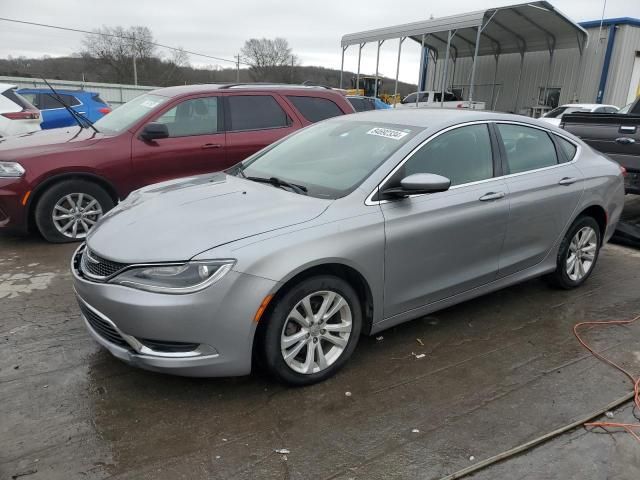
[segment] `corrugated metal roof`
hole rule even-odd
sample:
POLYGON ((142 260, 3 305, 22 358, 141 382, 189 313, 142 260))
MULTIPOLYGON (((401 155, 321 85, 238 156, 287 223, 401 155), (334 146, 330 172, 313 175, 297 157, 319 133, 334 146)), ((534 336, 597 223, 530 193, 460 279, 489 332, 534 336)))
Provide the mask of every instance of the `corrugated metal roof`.
POLYGON ((506 53, 528 52, 572 48, 586 45, 588 36, 586 31, 546 1, 537 1, 417 22, 344 35, 341 42, 343 47, 350 45, 404 37, 408 37, 418 42, 422 42, 422 35, 425 35, 425 44, 440 55, 445 55, 448 31, 455 31, 451 44, 452 55, 459 57, 473 57, 477 32, 477 28, 481 27, 482 31, 478 55, 492 55, 506 53))

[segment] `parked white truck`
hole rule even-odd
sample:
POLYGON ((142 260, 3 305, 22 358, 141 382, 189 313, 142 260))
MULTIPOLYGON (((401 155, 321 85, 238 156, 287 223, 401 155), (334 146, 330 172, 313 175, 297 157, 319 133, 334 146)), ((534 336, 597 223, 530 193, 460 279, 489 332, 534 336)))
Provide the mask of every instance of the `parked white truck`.
POLYGON ((461 108, 483 110, 486 108, 485 102, 475 101, 467 101, 461 99, 451 92, 444 92, 444 102, 441 102, 441 92, 437 91, 422 91, 412 93, 406 96, 400 103, 395 105, 398 108, 461 108))

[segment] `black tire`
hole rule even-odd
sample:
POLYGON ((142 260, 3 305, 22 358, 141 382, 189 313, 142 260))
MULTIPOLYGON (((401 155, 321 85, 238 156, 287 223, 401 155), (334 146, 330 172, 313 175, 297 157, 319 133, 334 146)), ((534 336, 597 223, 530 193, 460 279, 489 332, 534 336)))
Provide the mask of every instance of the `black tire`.
POLYGON ((70 194, 87 194, 94 198, 98 203, 104 214, 114 206, 114 202, 110 195, 100 186, 95 183, 84 180, 64 180, 48 188, 41 196, 38 200, 34 212, 35 222, 40 233, 47 241, 54 243, 64 243, 68 242, 81 241, 83 238, 72 238, 61 233, 56 227, 54 223, 53 216, 54 208, 58 201, 70 194))
POLYGON ((582 216, 577 218, 568 230, 560 245, 556 261, 556 270, 552 273, 546 276, 547 281, 554 287, 564 289, 572 289, 580 286, 588 279, 594 270, 599 256, 599 252, 602 245, 602 238, 600 228, 598 224, 593 217, 587 216, 582 216), (566 270, 566 264, 568 257, 570 244, 576 233, 586 227, 592 228, 596 235, 596 247, 592 264, 584 276, 576 280, 570 278, 566 270))
MULTIPOLYGON (((334 375, 347 361, 355 349, 358 342, 362 326, 362 309, 357 293, 346 281, 338 277, 330 275, 322 275, 305 279, 288 290, 283 296, 278 299, 269 316, 264 321, 268 322, 261 341, 261 358, 267 370, 279 380, 290 385, 299 386, 314 384, 334 375), (281 337, 288 315, 300 301, 310 294, 325 290, 332 291, 342 296, 350 308, 351 314, 352 328, 347 343, 339 357, 323 370, 313 373, 306 374, 297 372, 286 363, 281 351, 281 337)), ((306 351, 304 346, 302 352, 306 351)))

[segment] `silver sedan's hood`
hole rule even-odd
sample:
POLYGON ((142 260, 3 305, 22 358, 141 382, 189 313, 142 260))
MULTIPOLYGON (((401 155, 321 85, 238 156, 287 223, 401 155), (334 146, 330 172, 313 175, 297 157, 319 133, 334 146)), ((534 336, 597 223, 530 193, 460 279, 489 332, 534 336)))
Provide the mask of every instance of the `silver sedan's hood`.
POLYGON ((296 194, 265 184, 261 184, 224 174, 224 173, 186 178, 149 186, 134 192, 104 217, 96 228, 91 231, 87 239, 88 246, 100 256, 123 263, 174 261, 186 260, 201 252, 233 241, 309 221, 319 215, 327 208, 331 201, 296 194))

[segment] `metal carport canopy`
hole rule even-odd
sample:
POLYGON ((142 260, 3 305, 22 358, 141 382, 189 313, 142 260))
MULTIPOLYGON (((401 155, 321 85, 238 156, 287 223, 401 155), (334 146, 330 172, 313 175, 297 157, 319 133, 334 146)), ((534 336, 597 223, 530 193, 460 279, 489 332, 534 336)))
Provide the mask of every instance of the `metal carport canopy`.
POLYGON ((349 46, 400 38, 410 38, 420 43, 425 35, 425 46, 441 55, 446 51, 448 32, 456 32, 451 39, 451 50, 456 58, 474 56, 478 28, 482 29, 477 56, 538 51, 550 51, 569 48, 578 48, 582 51, 588 39, 587 32, 546 1, 537 1, 428 20, 344 35, 341 41, 343 49, 349 46))

